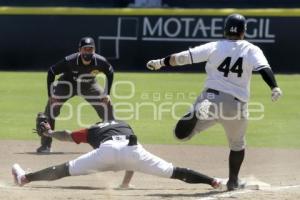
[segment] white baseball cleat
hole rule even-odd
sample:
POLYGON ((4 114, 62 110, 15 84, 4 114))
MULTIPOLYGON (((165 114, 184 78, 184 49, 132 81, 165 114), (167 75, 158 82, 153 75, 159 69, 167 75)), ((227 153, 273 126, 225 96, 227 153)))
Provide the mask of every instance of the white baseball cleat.
POLYGON ((22 186, 29 182, 28 181, 25 176, 25 171, 21 168, 19 164, 14 164, 12 167, 12 176, 13 174, 15 184, 21 187, 22 186))
POLYGON ((221 189, 222 187, 222 181, 220 179, 216 178, 214 178, 211 184, 211 186, 215 189, 221 189))

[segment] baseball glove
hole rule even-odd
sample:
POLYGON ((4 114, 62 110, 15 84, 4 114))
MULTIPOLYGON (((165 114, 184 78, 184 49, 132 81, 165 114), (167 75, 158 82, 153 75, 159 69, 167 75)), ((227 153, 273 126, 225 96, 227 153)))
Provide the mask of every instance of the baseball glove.
POLYGON ((44 113, 40 112, 37 114, 36 121, 36 129, 34 129, 34 132, 38 134, 40 136, 46 135, 44 134, 43 133, 48 132, 48 130, 51 130, 51 127, 49 123, 48 122, 48 118, 44 113))

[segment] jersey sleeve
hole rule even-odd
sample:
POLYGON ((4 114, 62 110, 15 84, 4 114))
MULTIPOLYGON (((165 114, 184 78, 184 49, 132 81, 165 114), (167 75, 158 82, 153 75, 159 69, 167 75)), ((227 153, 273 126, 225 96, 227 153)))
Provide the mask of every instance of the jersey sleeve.
POLYGON ((213 43, 211 42, 212 43, 208 43, 192 48, 189 49, 192 64, 194 63, 198 63, 207 61, 211 52, 213 49, 213 43))
POLYGON ((270 66, 265 56, 262 51, 259 47, 255 47, 253 49, 252 47, 249 57, 250 55, 249 60, 250 65, 254 68, 251 70, 255 71, 259 71, 261 69, 266 68, 270 68, 270 66))
POLYGON ((67 61, 68 60, 64 59, 62 60, 61 60, 57 63, 54 65, 50 67, 49 71, 51 71, 54 75, 58 75, 62 73, 66 70, 67 61))
POLYGON ((51 91, 52 93, 51 89, 51 86, 55 79, 55 76, 60 74, 64 72, 66 67, 67 63, 66 59, 64 59, 60 61, 54 65, 49 68, 47 76, 47 89, 48 97, 52 96, 51 91))
POLYGON ((102 70, 103 72, 106 76, 105 93, 109 95, 111 90, 112 85, 114 76, 113 77, 114 73, 114 70, 111 64, 106 60, 106 59, 102 61, 102 70))
POLYGON ((71 136, 74 142, 78 144, 81 143, 87 143, 87 141, 88 129, 79 129, 81 130, 73 131, 71 134, 71 136))

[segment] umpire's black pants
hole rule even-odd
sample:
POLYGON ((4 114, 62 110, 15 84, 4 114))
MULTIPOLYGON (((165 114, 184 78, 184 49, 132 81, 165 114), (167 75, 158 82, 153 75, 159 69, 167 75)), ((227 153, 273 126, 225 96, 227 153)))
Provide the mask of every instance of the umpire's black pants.
MULTIPOLYGON (((100 87, 97 82, 87 83, 74 84, 69 82, 71 84, 61 83, 58 81, 57 85, 53 87, 53 92, 52 96, 54 97, 55 101, 48 100, 45 110, 45 114, 49 117, 49 122, 53 131, 55 128, 55 119, 60 113, 61 108, 66 101, 73 97, 77 95, 83 97, 86 101, 90 103, 93 108, 94 108, 98 115, 103 121, 112 120, 114 119, 113 108, 112 103, 104 104, 102 101, 103 90, 100 87)), ((41 145, 44 146, 51 147, 52 138, 43 136, 41 138, 41 145)))

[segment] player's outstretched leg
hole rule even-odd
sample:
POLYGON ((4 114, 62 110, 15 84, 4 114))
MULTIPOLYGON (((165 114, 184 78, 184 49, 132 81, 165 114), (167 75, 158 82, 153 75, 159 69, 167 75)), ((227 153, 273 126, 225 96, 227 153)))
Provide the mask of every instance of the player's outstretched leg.
POLYGON ((195 171, 187 168, 184 168, 174 167, 173 173, 171 177, 172 178, 181 180, 187 183, 193 184, 197 184, 201 183, 210 185, 214 188, 216 189, 220 187, 221 187, 221 183, 219 180, 208 176, 195 171))
POLYGON ((144 173, 153 175, 161 177, 181 180, 187 183, 202 184, 206 184, 210 185, 215 188, 219 188, 221 186, 221 182, 217 179, 208 176, 187 168, 174 167, 172 163, 168 162, 161 158, 151 153, 144 149, 141 145, 137 145, 137 147, 133 149, 130 149, 125 150, 131 152, 129 157, 123 157, 125 165, 126 170, 138 171, 144 173))
POLYGON ((51 181, 59 179, 65 177, 70 176, 69 171, 69 166, 67 162, 63 164, 47 168, 44 169, 33 173, 30 173, 26 174, 24 170, 18 164, 14 164, 12 168, 12 172, 16 185, 21 186, 33 181, 51 181))

